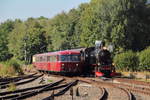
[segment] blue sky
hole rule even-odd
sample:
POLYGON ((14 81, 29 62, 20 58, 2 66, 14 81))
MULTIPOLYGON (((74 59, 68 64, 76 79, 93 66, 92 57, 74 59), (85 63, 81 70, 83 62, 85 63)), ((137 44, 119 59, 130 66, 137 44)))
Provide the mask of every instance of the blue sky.
POLYGON ((90 0, 0 0, 0 22, 3 22, 8 19, 14 19, 18 18, 24 20, 28 18, 29 17, 38 17, 42 16, 50 18, 63 11, 69 11, 69 9, 78 7, 78 5, 80 5, 82 3, 86 2, 90 2, 90 0))

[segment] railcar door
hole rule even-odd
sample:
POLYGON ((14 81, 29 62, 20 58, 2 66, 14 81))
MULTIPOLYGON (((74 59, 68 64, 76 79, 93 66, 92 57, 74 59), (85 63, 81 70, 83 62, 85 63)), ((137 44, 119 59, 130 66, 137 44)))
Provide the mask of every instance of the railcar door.
POLYGON ((50 63, 51 61, 50 66, 51 71, 56 71, 54 72, 59 71, 57 65, 57 55, 54 55, 50 57, 50 63))
POLYGON ((47 71, 47 57, 46 56, 42 56, 41 65, 42 69, 45 71, 47 71))
POLYGON ((51 71, 51 67, 50 64, 51 64, 50 60, 50 56, 47 56, 47 70, 50 71, 51 71))

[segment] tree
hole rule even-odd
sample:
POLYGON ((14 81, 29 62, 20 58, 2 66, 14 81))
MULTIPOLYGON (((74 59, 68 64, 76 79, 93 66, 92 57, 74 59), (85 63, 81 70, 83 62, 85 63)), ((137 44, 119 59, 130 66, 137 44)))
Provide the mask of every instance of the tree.
POLYGON ((86 7, 86 11, 85 9, 82 14, 80 19, 81 25, 81 32, 80 41, 81 39, 80 45, 83 46, 87 47, 92 46, 93 46, 94 43, 96 39, 98 39, 100 37, 99 34, 100 36, 99 32, 100 28, 99 25, 99 21, 100 20, 96 19, 96 16, 94 10, 95 10, 92 5, 95 5, 93 4, 89 5, 86 7))
POLYGON ((147 39, 145 38, 149 35, 147 33, 149 32, 148 25, 145 24, 145 17, 144 19, 145 14, 144 11, 146 7, 146 0, 99 0, 92 0, 89 6, 83 14, 83 16, 81 16, 82 26, 82 33, 81 38, 82 42, 81 43, 86 46, 90 46, 93 44, 94 40, 99 39, 106 41, 107 44, 112 43, 115 47, 118 52, 131 49, 135 51, 136 50, 140 50, 144 48, 144 47, 149 44, 145 42, 148 40, 149 41, 148 37, 147 39), (143 13, 144 16, 141 16, 141 13, 143 13))
POLYGON ((12 31, 14 26, 12 25, 14 25, 13 21, 9 20, 7 20, 7 21, 1 24, 0 27, 0 61, 4 61, 12 57, 12 55, 9 51, 9 49, 7 45, 8 45, 8 36, 11 31, 12 31))
POLYGON ((25 60, 27 63, 31 63, 32 59, 31 59, 34 54, 45 52, 47 51, 47 40, 45 36, 45 30, 44 32, 43 28, 36 19, 30 18, 24 23, 22 22, 16 23, 15 28, 10 35, 9 47, 10 47, 11 52, 13 52, 14 56, 21 60, 25 60))
POLYGON ((108 46, 110 44, 114 45, 115 53, 122 52, 128 50, 139 51, 150 45, 150 30, 149 26, 150 22, 150 6, 146 4, 146 0, 91 0, 91 3, 84 3, 80 5, 77 9, 72 9, 67 13, 63 12, 50 19, 42 16, 38 18, 28 18, 26 21, 16 20, 14 22, 10 21, 5 22, 0 25, 0 61, 9 59, 12 55, 17 58, 21 60, 26 60, 31 63, 31 56, 37 53, 45 52, 50 51, 62 50, 79 47, 89 47, 94 45, 95 40, 104 40, 108 46))
POLYGON ((68 17, 66 13, 62 12, 63 13, 59 14, 52 19, 51 18, 51 22, 49 26, 48 32, 50 35, 52 43, 53 50, 61 50, 68 49, 70 48, 70 44, 69 44, 67 35, 69 30, 69 24, 68 17))

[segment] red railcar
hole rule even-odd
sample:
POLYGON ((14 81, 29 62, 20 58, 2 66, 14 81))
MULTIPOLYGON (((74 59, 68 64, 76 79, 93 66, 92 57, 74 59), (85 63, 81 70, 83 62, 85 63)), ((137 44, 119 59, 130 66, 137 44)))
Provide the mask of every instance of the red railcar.
POLYGON ((37 70, 44 71, 55 72, 70 73, 78 73, 82 72, 83 68, 82 67, 82 63, 80 57, 81 59, 80 55, 80 51, 76 50, 63 50, 65 51, 49 52, 50 53, 37 54, 33 56, 33 64, 36 68, 37 70))

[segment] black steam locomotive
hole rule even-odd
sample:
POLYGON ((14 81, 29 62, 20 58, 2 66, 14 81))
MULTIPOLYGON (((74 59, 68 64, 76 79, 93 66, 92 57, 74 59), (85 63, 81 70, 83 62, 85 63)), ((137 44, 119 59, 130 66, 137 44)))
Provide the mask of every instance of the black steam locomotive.
POLYGON ((84 63, 85 66, 84 71, 86 73, 90 73, 95 75, 96 76, 111 77, 113 77, 115 74, 115 69, 113 65, 112 66, 112 61, 111 54, 105 47, 104 49, 105 43, 101 41, 96 41, 95 46, 96 47, 92 47, 86 48, 83 50, 81 50, 81 59, 84 63))

